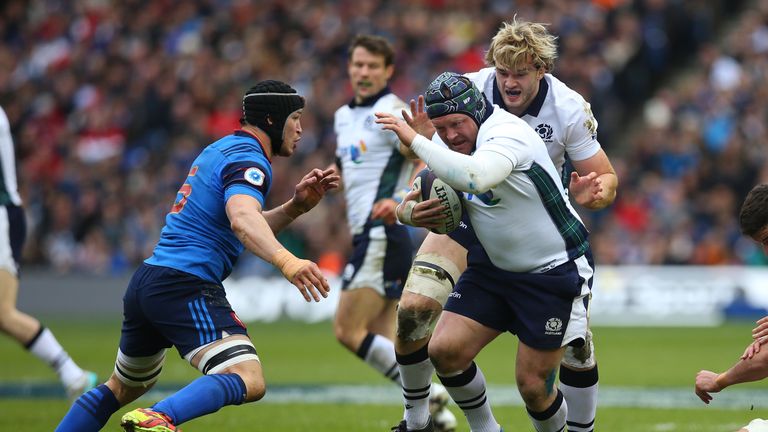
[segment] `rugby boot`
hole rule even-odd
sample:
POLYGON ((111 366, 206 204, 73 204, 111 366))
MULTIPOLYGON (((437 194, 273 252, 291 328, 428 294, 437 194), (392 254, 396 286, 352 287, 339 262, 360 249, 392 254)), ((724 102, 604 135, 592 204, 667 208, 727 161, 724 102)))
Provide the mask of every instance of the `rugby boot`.
POLYGON ((408 429, 406 420, 402 420, 398 425, 391 428, 391 432, 436 432, 434 428, 432 418, 430 417, 427 424, 424 428, 418 429, 408 429))
POLYGON ((165 414, 149 409, 139 408, 125 414, 121 419, 121 425, 126 432, 181 432, 181 429, 178 429, 165 414))

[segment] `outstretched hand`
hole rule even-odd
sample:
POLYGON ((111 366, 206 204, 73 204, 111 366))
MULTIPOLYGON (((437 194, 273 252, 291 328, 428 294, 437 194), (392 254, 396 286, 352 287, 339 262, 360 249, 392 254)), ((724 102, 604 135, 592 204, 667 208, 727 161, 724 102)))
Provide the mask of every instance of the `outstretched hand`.
POLYGON ((412 98, 410 101, 410 115, 406 110, 402 110, 401 112, 406 123, 419 134, 428 138, 430 138, 435 134, 435 129, 425 110, 425 100, 423 95, 418 95, 418 102, 412 98))
POLYGON ((307 302, 313 301, 318 302, 323 298, 327 297, 330 287, 327 280, 320 269, 314 262, 307 260, 298 258, 285 249, 281 248, 276 251, 271 259, 272 264, 279 269, 286 279, 296 287, 307 302))
POLYGON ((390 113, 380 112, 375 113, 377 118, 375 122, 381 125, 384 130, 394 131, 403 145, 410 148, 413 141, 417 135, 416 131, 404 120, 396 117, 390 113))
POLYGON ((371 220, 381 219, 386 225, 390 225, 396 222, 396 217, 395 210, 397 206, 397 202, 391 198, 383 198, 374 203, 371 213, 371 220))
POLYGON ((310 210, 319 203, 319 202, 328 191, 339 187, 340 177, 333 168, 322 170, 315 168, 305 175, 296 186, 291 205, 296 212, 304 213, 310 210))
POLYGON ((722 387, 717 383, 718 373, 706 370, 702 370, 696 375, 695 388, 695 393, 705 404, 709 404, 713 398, 711 393, 716 393, 722 390, 722 387))
POLYGON ((603 195, 604 189, 602 185, 602 181, 599 177, 596 172, 591 172, 584 176, 580 176, 576 171, 572 171, 570 178, 569 190, 575 201, 580 205, 589 208, 594 207, 593 203, 597 203, 606 198, 603 195))
POLYGON ((318 302, 323 298, 327 298, 330 289, 329 283, 318 266, 314 262, 307 260, 300 260, 300 267, 289 281, 296 287, 304 298, 307 303, 313 301, 318 302))
POLYGON ((753 339, 758 340, 763 339, 764 341, 767 335, 768 337, 768 315, 756 321, 757 326, 752 330, 752 335, 753 339))

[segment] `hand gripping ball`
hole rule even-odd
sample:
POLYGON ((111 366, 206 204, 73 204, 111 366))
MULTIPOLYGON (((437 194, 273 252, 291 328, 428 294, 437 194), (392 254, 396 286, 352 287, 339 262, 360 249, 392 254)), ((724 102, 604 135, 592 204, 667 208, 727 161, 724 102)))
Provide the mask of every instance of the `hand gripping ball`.
POLYGON ((463 208, 462 209, 461 195, 449 185, 438 178, 429 168, 425 168, 416 175, 413 184, 413 190, 417 189, 421 191, 421 201, 435 198, 439 199, 442 206, 444 217, 440 226, 429 230, 439 234, 446 234, 456 229, 461 221, 463 208))

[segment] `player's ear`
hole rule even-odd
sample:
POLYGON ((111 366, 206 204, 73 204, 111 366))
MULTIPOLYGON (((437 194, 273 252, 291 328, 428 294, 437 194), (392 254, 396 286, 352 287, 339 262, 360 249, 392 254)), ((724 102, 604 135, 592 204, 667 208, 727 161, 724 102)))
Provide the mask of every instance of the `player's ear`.
POLYGON ((394 64, 391 64, 385 67, 386 80, 388 81, 392 78, 394 71, 394 64))

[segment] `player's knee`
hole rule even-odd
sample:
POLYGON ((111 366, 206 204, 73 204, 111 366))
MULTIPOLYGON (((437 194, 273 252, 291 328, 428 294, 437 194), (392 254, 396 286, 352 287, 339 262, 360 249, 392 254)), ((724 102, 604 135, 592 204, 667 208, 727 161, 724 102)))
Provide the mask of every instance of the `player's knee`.
POLYGON ((349 350, 355 351, 360 342, 367 332, 363 329, 359 329, 339 320, 335 320, 333 326, 336 340, 349 350))
POLYGON ((0 331, 6 333, 11 332, 14 328, 18 326, 19 318, 18 312, 15 307, 15 306, 9 304, 5 304, 0 307, 0 331))
POLYGON ((11 314, 4 310, 0 310, 0 331, 7 334, 12 327, 12 319, 11 314))
POLYGON ((552 392, 546 389, 551 388, 552 384, 546 382, 542 379, 534 375, 524 375, 522 376, 517 376, 517 384, 519 392, 526 406, 535 410, 539 411, 546 408, 546 400, 552 392))
POLYGON ((449 374, 465 370, 471 363, 473 358, 468 355, 465 350, 455 344, 445 342, 439 339, 434 339, 429 342, 428 350, 429 356, 437 371, 442 374, 449 374))
POLYGON ((153 355, 140 357, 128 356, 119 349, 113 373, 106 384, 113 393, 120 404, 122 406, 135 400, 151 389, 157 381, 162 370, 165 358, 165 348, 153 355))
POLYGON ((105 384, 112 392, 120 405, 123 406, 134 401, 149 391, 153 387, 154 382, 149 384, 146 386, 128 386, 118 377, 116 373, 113 373, 105 384))
POLYGON ((254 402, 262 399, 266 393, 266 383, 260 370, 256 368, 249 368, 251 369, 238 371, 238 374, 244 382, 246 389, 246 396, 244 402, 254 402))
MULTIPOLYGON (((259 358, 252 342, 248 338, 228 338, 213 346, 205 352, 197 363, 197 367, 200 372, 206 375, 222 373, 248 361, 254 361, 259 362, 259 358)), ((248 367, 242 367, 243 369, 248 370, 248 367)))
POLYGON ((424 339, 430 335, 432 325, 439 315, 440 312, 429 308, 411 308, 401 304, 398 308, 397 315, 397 336, 401 341, 412 342, 424 339))
POLYGON ((457 280, 461 273, 455 263, 448 259, 440 255, 433 253, 426 253, 417 255, 409 272, 404 288, 404 292, 419 294, 430 299, 437 302, 440 307, 445 304, 449 295, 452 291, 457 280))
POLYGON ((583 344, 576 346, 568 345, 565 350, 562 361, 562 365, 572 370, 580 371, 593 369, 596 365, 596 362, 594 354, 594 346, 591 333, 583 344))

